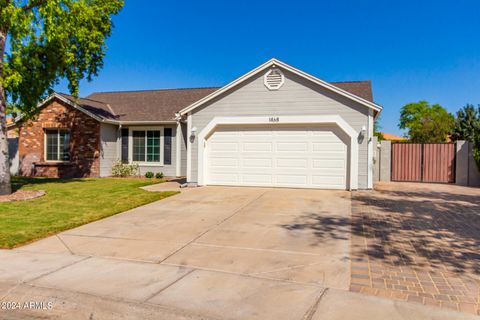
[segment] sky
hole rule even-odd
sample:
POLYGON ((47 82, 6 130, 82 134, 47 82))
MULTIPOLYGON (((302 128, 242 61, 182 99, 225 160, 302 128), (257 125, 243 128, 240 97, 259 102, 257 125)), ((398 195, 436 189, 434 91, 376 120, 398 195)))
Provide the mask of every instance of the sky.
MULTIPOLYGON (((422 100, 441 104, 453 113, 467 103, 480 104, 480 0, 447 1, 443 0, 391 1, 360 0, 356 1, 307 1, 303 0, 277 1, 166 1, 126 0, 123 11, 114 18, 115 29, 107 42, 108 46, 103 69, 92 82, 82 82, 80 90, 81 97, 96 91, 107 91, 222 86, 274 57, 326 81, 372 80, 374 100, 384 107, 380 120, 382 131, 402 135, 398 125, 400 108, 407 103, 422 100)), ((66 83, 62 81, 55 89, 67 93, 66 83)))

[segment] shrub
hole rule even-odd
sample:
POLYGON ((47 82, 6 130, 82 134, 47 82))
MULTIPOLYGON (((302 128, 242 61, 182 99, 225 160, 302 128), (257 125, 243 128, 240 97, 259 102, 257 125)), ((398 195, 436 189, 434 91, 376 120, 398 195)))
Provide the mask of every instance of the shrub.
POLYGON ((145 177, 148 178, 153 178, 154 177, 154 173, 150 171, 149 171, 145 173, 145 177))
POLYGON ((473 157, 477 165, 478 170, 480 170, 480 133, 477 133, 474 139, 473 148, 473 157))
POLYGON ((112 176, 117 177, 125 177, 138 175, 138 164, 133 164, 123 163, 120 161, 116 161, 112 167, 112 176))
POLYGON ((158 179, 162 179, 164 176, 163 172, 159 172, 157 173, 156 173, 155 177, 158 179))

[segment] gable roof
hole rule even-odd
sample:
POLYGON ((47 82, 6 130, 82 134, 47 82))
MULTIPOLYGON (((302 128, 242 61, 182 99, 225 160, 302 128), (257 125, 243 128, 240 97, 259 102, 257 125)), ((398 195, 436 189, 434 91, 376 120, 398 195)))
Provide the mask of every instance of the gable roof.
MULTIPOLYGON (((106 92, 96 92, 84 98, 77 99, 70 95, 62 94, 58 94, 89 113, 93 114, 103 120, 117 122, 166 122, 175 120, 175 113, 197 101, 220 89, 220 87, 211 87, 207 88, 191 88, 128 91, 106 92)), ((369 101, 372 101, 371 81, 351 81, 349 82, 332 82, 331 84, 369 101)))
POLYGON ((373 99, 372 89, 371 85, 371 81, 367 80, 363 80, 365 81, 358 81, 336 82, 330 82, 330 84, 343 90, 350 93, 362 98, 370 102, 374 102, 373 99))
POLYGON ((270 67, 277 66, 289 71, 314 83, 339 94, 359 103, 378 112, 382 110, 381 106, 366 98, 371 98, 371 92, 370 95, 363 93, 364 97, 361 96, 341 88, 341 85, 334 85, 293 67, 277 59, 273 58, 263 64, 226 85, 205 97, 193 103, 179 112, 183 115, 210 101, 220 95, 259 73, 270 67))
MULTIPOLYGON (((39 108, 47 104, 52 99, 56 98, 99 121, 116 124, 123 123, 151 123, 174 122, 177 112, 185 113, 213 98, 264 69, 270 66, 275 65, 285 68, 321 85, 370 107, 376 107, 378 112, 382 107, 373 103, 371 81, 332 82, 328 83, 316 78, 276 60, 273 59, 223 87, 193 88, 169 89, 107 92, 95 92, 84 98, 76 98, 70 95, 61 93, 54 93, 39 104, 39 108)), ((16 123, 22 118, 16 118, 16 123)))
POLYGON ((113 119, 120 121, 150 121, 153 119, 157 121, 175 121, 175 114, 180 110, 219 89, 217 86, 212 88, 169 89, 157 90, 106 92, 96 92, 86 97, 87 101, 95 101, 108 106, 113 113, 113 119))

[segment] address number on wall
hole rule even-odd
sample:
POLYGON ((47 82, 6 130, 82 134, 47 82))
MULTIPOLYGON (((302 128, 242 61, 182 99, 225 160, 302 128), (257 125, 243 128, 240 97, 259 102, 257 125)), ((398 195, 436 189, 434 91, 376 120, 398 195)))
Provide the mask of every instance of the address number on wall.
POLYGON ((269 122, 271 122, 276 123, 280 121, 279 117, 269 117, 269 122))

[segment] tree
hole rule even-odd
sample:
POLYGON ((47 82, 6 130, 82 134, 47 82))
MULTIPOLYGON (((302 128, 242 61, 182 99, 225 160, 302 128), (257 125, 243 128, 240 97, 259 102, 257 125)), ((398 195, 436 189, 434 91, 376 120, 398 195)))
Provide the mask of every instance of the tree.
POLYGON ((53 91, 53 87, 63 78, 67 80, 71 94, 78 97, 79 81, 85 78, 89 81, 97 75, 102 66, 106 48, 105 40, 111 33, 113 25, 111 19, 113 15, 118 13, 124 5, 122 0, 0 0, 0 165, 0 195, 11 193, 6 126, 7 100, 11 111, 16 110, 26 119, 33 117, 38 112, 37 103, 53 91), (10 46, 7 51, 7 41, 10 46))
POLYGON ((464 140, 474 142, 476 136, 480 131, 480 106, 477 110, 472 104, 468 104, 457 112, 455 120, 455 125, 452 136, 453 140, 464 140))
POLYGON ((382 132, 380 132, 380 131, 382 127, 380 124, 380 116, 379 116, 375 119, 374 124, 374 136, 376 136, 379 142, 380 141, 385 140, 385 138, 382 132))
POLYGON ((480 132, 477 131, 474 137, 473 144, 473 157, 476 163, 478 170, 480 170, 480 132))
POLYGON ((404 129, 408 129, 408 135, 412 142, 421 143, 437 143, 446 142, 449 135, 452 132, 454 124, 454 117, 444 108, 438 104, 431 105, 426 101, 421 101, 408 104, 402 107, 401 112, 399 128, 404 129))

